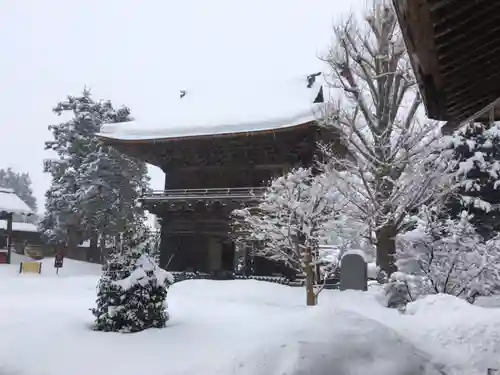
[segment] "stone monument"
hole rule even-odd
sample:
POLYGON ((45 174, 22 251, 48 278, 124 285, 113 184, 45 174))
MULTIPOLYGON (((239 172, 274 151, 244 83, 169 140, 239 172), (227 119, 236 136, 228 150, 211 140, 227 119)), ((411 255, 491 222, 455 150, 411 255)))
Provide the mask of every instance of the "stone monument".
POLYGON ((348 250, 342 257, 340 267, 340 291, 349 290, 354 290, 367 291, 367 263, 363 252, 359 250, 348 250))

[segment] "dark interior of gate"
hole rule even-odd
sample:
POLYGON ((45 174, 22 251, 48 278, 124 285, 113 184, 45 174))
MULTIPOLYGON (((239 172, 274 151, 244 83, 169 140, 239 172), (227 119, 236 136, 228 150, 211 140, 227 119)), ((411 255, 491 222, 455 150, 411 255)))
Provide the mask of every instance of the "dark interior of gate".
MULTIPOLYGON (((294 167, 311 165, 317 152, 317 141, 333 139, 330 131, 319 126, 314 121, 302 124, 278 129, 262 131, 141 141, 108 141, 122 152, 137 157, 161 168, 166 173, 165 190, 152 192, 142 197, 143 204, 146 209, 161 218, 162 227, 161 240, 161 265, 172 271, 216 273, 235 270, 235 247, 230 239, 231 223, 230 213, 237 208, 258 203, 259 195, 272 177, 279 176, 294 167)), ((260 260, 254 265, 253 274, 264 276, 284 273, 282 265, 260 260)))
MULTIPOLYGON (((418 79, 420 90, 423 96, 428 116, 433 119, 457 123, 475 115, 485 107, 500 97, 500 13, 500 0, 476 0, 472 1, 454 0, 393 0, 414 70, 418 79)), ((489 119, 494 116, 496 120, 500 118, 500 110, 487 115, 489 119)))

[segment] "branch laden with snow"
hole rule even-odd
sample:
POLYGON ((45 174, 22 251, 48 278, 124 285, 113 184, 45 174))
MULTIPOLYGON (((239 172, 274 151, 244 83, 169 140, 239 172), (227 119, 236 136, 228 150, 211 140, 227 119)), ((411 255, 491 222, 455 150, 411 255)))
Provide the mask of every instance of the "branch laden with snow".
POLYGON ((451 167, 440 152, 441 146, 437 141, 440 135, 439 128, 436 123, 419 121, 421 101, 394 11, 388 2, 378 2, 361 25, 353 18, 335 29, 335 43, 325 60, 330 67, 331 75, 332 97, 321 118, 338 135, 347 152, 340 155, 338 151, 324 146, 327 162, 322 166, 325 173, 331 175, 338 191, 354 210, 349 214, 357 220, 368 223, 374 234, 377 251, 377 264, 388 273, 394 272, 395 238, 405 217, 421 205, 437 199, 449 191, 448 172, 451 167))
POLYGON ((497 122, 493 124, 473 123, 459 130, 454 134, 445 138, 447 152, 452 152, 454 158, 458 163, 455 178, 458 185, 447 206, 452 216, 458 216, 463 209, 474 215, 472 221, 480 235, 487 239, 496 235, 500 230, 500 126, 497 122))
POLYGON ((299 168, 287 174, 272 181, 261 203, 256 207, 234 211, 236 235, 243 238, 249 242, 257 242, 263 244, 256 252, 273 260, 279 260, 300 271, 304 269, 305 250, 312 249, 314 261, 318 261, 318 245, 327 243, 335 246, 342 251, 350 247, 354 240, 358 246, 357 238, 363 225, 349 222, 347 217, 343 212, 347 207, 339 198, 339 194, 332 189, 331 180, 323 175, 313 176, 310 169, 299 168))
POLYGON ((495 238, 486 242, 478 235, 470 221, 470 217, 464 210, 457 220, 439 218, 438 210, 422 207, 416 218, 415 229, 403 234, 398 237, 398 266, 402 272, 418 276, 424 281, 419 290, 419 294, 444 293, 466 298, 472 302, 478 295, 489 295, 500 287, 500 265, 499 239, 495 238))

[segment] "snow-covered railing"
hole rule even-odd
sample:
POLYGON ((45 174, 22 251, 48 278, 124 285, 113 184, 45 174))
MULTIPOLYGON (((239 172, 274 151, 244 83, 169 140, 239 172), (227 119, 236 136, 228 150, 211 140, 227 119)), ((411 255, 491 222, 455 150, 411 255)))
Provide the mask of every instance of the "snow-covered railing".
POLYGON ((500 98, 498 98, 492 102, 484 107, 480 110, 464 120, 460 121, 458 124, 450 121, 443 126, 443 130, 444 134, 448 134, 455 130, 471 123, 478 122, 485 122, 492 123, 497 120, 498 116, 498 112, 500 112, 500 98))
POLYGON ((246 200, 259 199, 264 194, 265 188, 263 187, 250 187, 248 188, 219 188, 197 189, 181 189, 159 190, 153 191, 142 196, 142 201, 160 201, 183 200, 206 200, 221 199, 219 200, 230 199, 246 200))
MULTIPOLYGON (((246 280, 254 280, 270 282, 290 286, 297 286, 301 287, 304 286, 305 280, 303 279, 299 279, 292 281, 285 277, 281 276, 258 276, 252 275, 246 276, 242 275, 232 274, 233 275, 227 279, 246 280)), ((170 271, 174 278, 174 283, 183 281, 187 280, 198 279, 219 279, 213 276, 215 275, 208 273, 188 272, 170 271)))

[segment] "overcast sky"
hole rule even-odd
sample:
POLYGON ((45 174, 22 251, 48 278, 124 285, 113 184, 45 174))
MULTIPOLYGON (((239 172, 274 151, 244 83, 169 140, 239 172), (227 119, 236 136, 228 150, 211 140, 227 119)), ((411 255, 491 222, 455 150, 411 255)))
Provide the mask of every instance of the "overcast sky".
MULTIPOLYGON (((91 88, 95 98, 111 99, 116 107, 123 104, 130 107, 135 118, 151 117, 162 108, 162 95, 168 90, 180 90, 190 82, 241 79, 255 80, 270 77, 286 78, 300 76, 322 69, 322 64, 317 58, 330 44, 333 23, 350 12, 362 9, 365 0, 92 0, 0 0, 0 113, 1 117, 0 166, 30 173, 39 207, 43 210, 44 194, 50 183, 50 177, 42 172, 43 159, 50 156, 44 149, 44 141, 51 138, 46 126, 59 120, 50 110, 69 93, 80 93, 85 85, 91 88)), ((163 172, 151 168, 152 188, 162 189, 163 172)))

